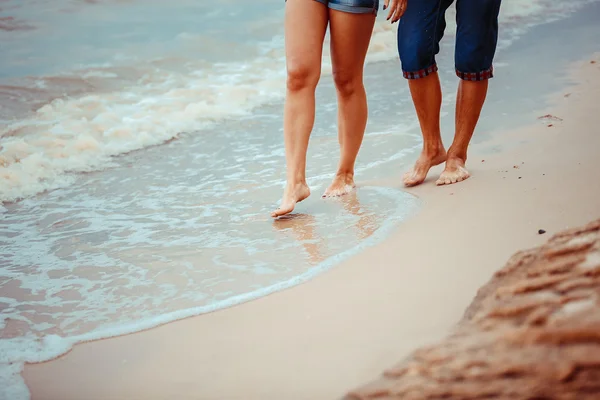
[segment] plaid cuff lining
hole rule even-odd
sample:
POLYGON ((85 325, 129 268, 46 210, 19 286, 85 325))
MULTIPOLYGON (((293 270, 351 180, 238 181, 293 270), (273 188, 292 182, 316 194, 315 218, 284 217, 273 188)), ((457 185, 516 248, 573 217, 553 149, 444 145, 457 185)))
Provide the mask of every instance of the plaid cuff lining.
POLYGON ((488 69, 483 71, 482 71, 474 73, 467 73, 456 70, 456 74, 460 79, 470 81, 483 81, 489 79, 493 77, 493 66, 488 69))
POLYGON ((403 71, 403 74, 404 78, 409 79, 416 79, 423 78, 429 75, 438 71, 437 63, 432 65, 424 69, 418 70, 420 71, 411 72, 403 71))

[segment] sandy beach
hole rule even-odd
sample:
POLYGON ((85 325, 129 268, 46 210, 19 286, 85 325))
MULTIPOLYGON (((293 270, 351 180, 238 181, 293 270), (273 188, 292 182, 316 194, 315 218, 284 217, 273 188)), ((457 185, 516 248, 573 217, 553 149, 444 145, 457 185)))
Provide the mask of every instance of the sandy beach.
MULTIPOLYGON (((23 375, 34 399, 46 400, 145 399, 275 400, 334 399, 343 397, 347 391, 372 379, 416 348, 441 339, 460 318, 477 291, 515 251, 541 244, 554 232, 580 225, 600 217, 600 186, 598 182, 600 138, 598 124, 600 81, 600 54, 592 54, 564 72, 576 83, 554 94, 547 105, 541 102, 529 114, 529 124, 471 146, 468 163, 473 178, 457 185, 437 188, 434 183, 441 169, 433 169, 426 183, 408 191, 423 200, 423 208, 380 245, 374 246, 307 283, 232 308, 176 322, 136 334, 77 345, 67 354, 54 361, 26 366, 23 375)), ((360 184, 400 187, 400 170, 394 179, 360 184)))
POLYGON ((352 391, 343 399, 366 400, 423 400, 458 399, 462 400, 503 399, 597 400, 600 396, 600 218, 587 224, 555 233, 542 245, 516 252, 477 293, 462 317, 442 341, 416 349, 406 358, 386 370, 374 381, 352 391))

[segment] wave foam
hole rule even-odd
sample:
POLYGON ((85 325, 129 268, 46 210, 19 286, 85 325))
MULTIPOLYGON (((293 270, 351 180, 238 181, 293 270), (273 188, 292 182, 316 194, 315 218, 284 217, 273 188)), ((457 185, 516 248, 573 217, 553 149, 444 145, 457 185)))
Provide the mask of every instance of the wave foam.
MULTIPOLYGON (((221 120, 249 114, 255 108, 266 103, 280 101, 284 96, 285 68, 282 37, 276 37, 271 41, 259 44, 261 54, 244 62, 234 62, 200 66, 187 59, 184 71, 165 68, 162 61, 131 60, 126 70, 106 66, 79 70, 68 76, 36 78, 30 87, 20 89, 35 98, 37 92, 49 84, 54 87, 71 88, 73 95, 56 99, 38 108, 34 114, 22 120, 6 124, 0 132, 2 147, 0 151, 0 202, 11 202, 42 192, 71 184, 75 179, 72 173, 100 170, 111 165, 111 157, 163 143, 185 132, 197 132, 221 120), (126 74, 128 79, 119 79, 120 74, 126 74)), ((499 47, 506 47, 530 26, 565 16, 592 0, 557 2, 547 0, 521 1, 504 2, 501 11, 501 22, 504 26, 499 47)), ((397 58, 395 26, 379 19, 375 27, 367 61, 373 62, 397 58)), ((323 70, 326 75, 331 72, 327 43, 324 47, 323 70)), ((180 34, 177 40, 188 41, 194 39, 190 35, 180 34)), ((456 26, 450 22, 448 26, 448 34, 452 34, 456 26)), ((454 20, 451 8, 447 20, 454 20)))

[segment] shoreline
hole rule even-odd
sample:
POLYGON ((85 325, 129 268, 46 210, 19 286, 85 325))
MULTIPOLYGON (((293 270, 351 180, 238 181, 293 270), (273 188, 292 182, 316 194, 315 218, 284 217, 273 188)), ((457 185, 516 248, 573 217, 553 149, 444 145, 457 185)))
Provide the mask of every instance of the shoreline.
MULTIPOLYGON (((575 69, 586 71, 577 86, 570 86, 553 97, 552 105, 531 119, 547 114, 556 115, 564 119, 549 126, 538 122, 471 146, 468 167, 474 177, 457 185, 440 188, 433 186, 441 167, 433 169, 424 185, 406 191, 425 201, 419 213, 405 222, 386 241, 364 251, 307 283, 230 308, 175 322, 135 334, 78 345, 66 355, 48 363, 27 365, 23 374, 34 399, 152 398, 261 399, 282 398, 299 399, 340 397, 350 387, 360 385, 413 349, 441 338, 458 319, 478 287, 517 250, 541 244, 547 237, 536 232, 542 228, 550 234, 566 227, 581 225, 599 216, 600 210, 593 200, 600 195, 600 188, 592 187, 600 162, 593 157, 599 141, 593 127, 594 100, 589 102, 600 87, 597 75, 600 60, 596 53, 594 65, 582 60, 575 69), (108 375, 86 370, 85 364, 108 375), (509 148, 498 153, 493 150, 497 146, 509 148), (79 380, 78 388, 65 383, 79 380), (522 147, 510 148, 510 143, 521 143, 522 147), (166 371, 156 372, 155 365, 160 365, 166 371), (567 207, 577 201, 577 209, 567 207), (398 335, 404 339, 398 348, 398 335), (500 206, 490 207, 495 200, 500 206), (489 238, 496 239, 492 247, 489 238)), ((399 178, 376 183, 398 189, 399 178)))

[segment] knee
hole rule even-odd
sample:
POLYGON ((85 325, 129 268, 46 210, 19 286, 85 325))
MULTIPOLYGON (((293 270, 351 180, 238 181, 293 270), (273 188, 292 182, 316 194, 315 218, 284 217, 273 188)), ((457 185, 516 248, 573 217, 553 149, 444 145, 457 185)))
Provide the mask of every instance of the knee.
POLYGON ((336 87, 338 94, 343 97, 347 97, 351 96, 358 91, 362 89, 362 77, 358 74, 342 70, 334 70, 333 75, 334 82, 336 87))
POLYGON ((290 91, 297 91, 305 89, 314 89, 318 82, 320 75, 320 68, 311 67, 301 63, 289 63, 287 70, 287 89, 290 91))

